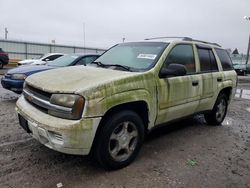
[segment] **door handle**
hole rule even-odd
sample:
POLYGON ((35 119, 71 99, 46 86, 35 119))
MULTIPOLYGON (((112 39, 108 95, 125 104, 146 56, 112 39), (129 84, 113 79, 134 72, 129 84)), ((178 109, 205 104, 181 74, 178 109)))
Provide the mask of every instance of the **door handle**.
POLYGON ((220 76, 218 79, 217 77, 217 82, 222 82, 222 78, 220 76))
POLYGON ((199 81, 197 80, 193 81, 192 82, 192 86, 197 86, 199 83, 199 81))

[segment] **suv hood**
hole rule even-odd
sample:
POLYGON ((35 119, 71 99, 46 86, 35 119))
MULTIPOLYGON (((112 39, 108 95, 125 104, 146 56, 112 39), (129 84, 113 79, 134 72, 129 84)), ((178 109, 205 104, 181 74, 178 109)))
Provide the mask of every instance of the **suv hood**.
POLYGON ((55 93, 81 93, 90 89, 95 88, 104 84, 109 83, 113 81, 137 75, 142 73, 134 72, 120 71, 116 70, 86 66, 74 66, 72 67, 68 67, 51 70, 33 75, 27 78, 26 81, 28 84, 32 86, 48 92, 55 93))

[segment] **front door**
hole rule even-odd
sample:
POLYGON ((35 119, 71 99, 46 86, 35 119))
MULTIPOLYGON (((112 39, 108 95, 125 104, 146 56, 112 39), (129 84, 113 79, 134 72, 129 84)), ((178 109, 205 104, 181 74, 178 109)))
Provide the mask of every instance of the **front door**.
POLYGON ((196 72, 194 53, 192 44, 179 44, 174 46, 168 55, 165 61, 163 66, 168 67, 172 63, 185 65, 187 70, 187 75, 183 76, 178 76, 174 77, 174 76, 166 78, 159 79, 158 88, 158 114, 156 124, 160 124, 168 121, 193 114, 196 110, 196 109, 199 104, 200 96, 201 92, 200 88, 201 80, 201 75, 195 74, 196 72))

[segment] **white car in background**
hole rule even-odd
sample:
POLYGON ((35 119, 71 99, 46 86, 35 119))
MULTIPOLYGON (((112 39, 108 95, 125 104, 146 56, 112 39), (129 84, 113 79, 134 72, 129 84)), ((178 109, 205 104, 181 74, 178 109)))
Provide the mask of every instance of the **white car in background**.
POLYGON ((43 55, 35 59, 29 59, 23 60, 18 62, 18 66, 23 65, 43 65, 50 61, 52 61, 64 55, 65 54, 59 53, 50 53, 43 55))

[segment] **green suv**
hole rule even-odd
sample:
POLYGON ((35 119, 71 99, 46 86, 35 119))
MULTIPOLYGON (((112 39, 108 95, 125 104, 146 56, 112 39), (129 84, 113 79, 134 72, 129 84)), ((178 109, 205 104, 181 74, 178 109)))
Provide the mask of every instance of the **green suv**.
POLYGON ((232 66, 231 60, 227 52, 217 44, 185 38, 160 38, 148 39, 144 41, 124 43, 116 45, 110 49, 88 66, 67 67, 35 74, 26 79, 23 92, 16 104, 20 125, 37 140, 46 146, 54 150, 65 153, 81 155, 92 154, 99 163, 106 169, 116 169, 124 167, 131 163, 138 154, 144 139, 148 132, 158 125, 198 113, 203 113, 208 124, 213 125, 220 125, 226 116, 228 105, 235 92, 237 76, 232 66))

